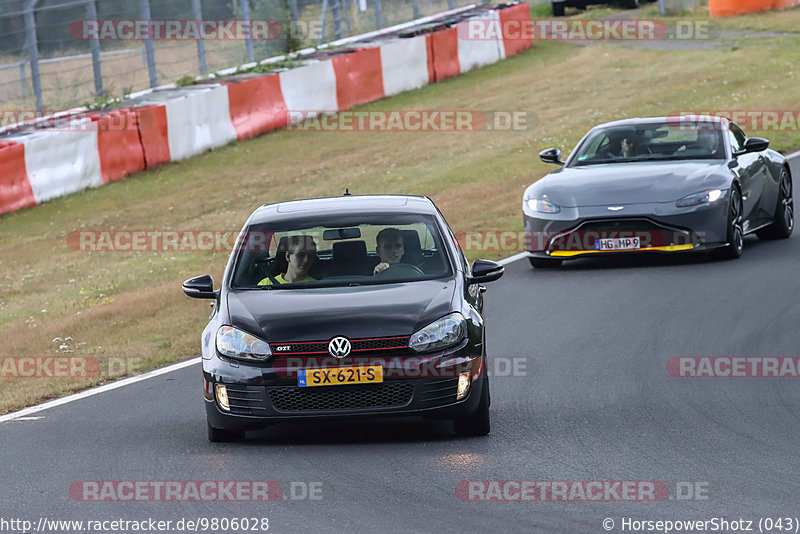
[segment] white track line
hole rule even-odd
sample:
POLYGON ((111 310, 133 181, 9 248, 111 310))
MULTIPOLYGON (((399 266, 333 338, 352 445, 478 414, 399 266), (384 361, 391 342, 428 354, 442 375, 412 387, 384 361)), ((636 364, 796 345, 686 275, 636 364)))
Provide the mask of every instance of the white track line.
POLYGON ((529 256, 529 253, 525 251, 519 253, 509 257, 497 261, 498 264, 502 265, 506 265, 517 261, 525 258, 529 256))
POLYGON ((165 374, 197 364, 202 360, 199 356, 190 360, 177 363, 142 374, 117 381, 61 398, 50 401, 15 412, 0 416, 0 423, 15 420, 45 410, 66 404, 102 393, 116 389, 151 378, 165 374))

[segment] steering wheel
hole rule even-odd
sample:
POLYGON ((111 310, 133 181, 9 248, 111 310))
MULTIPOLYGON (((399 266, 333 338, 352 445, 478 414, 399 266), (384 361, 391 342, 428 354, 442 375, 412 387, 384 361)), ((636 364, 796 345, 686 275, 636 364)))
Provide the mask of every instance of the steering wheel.
POLYGON ((391 276, 400 278, 414 274, 421 275, 425 274, 420 268, 414 265, 405 263, 397 263, 392 265, 376 274, 377 277, 391 276), (386 275, 386 273, 391 273, 390 275, 386 275))

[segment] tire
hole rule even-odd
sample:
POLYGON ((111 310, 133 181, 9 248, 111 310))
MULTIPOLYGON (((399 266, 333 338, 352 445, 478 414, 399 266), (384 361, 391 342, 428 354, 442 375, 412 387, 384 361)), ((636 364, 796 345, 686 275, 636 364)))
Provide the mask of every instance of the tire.
POLYGON ((777 205, 773 221, 771 225, 756 232, 759 238, 764 239, 784 239, 790 237, 793 231, 794 221, 792 180, 791 176, 785 167, 781 174, 781 178, 777 205))
POLYGON ((556 17, 563 17, 565 14, 565 7, 563 2, 553 2, 552 5, 553 15, 556 17))
POLYGON ((474 437, 485 436, 490 433, 490 400, 489 381, 488 376, 484 376, 484 384, 479 405, 475 412, 472 415, 456 419, 454 421, 455 430, 458 435, 466 437, 474 437))
POLYGON ((741 194, 736 186, 732 186, 731 190, 728 213, 727 234, 727 245, 717 252, 718 257, 725 259, 737 259, 742 255, 744 234, 742 224, 742 215, 743 207, 741 194))
POLYGON ((242 431, 234 431, 214 428, 209 424, 207 422, 207 428, 208 440, 211 442, 235 442, 244 440, 246 434, 242 431))
POLYGON ((562 265, 563 260, 547 258, 529 257, 529 262, 532 267, 539 269, 557 268, 562 265))

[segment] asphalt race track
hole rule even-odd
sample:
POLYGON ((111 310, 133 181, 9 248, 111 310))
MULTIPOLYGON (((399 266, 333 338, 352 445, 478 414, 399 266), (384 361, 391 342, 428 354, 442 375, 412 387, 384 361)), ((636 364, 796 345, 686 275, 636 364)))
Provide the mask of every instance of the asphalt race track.
MULTIPOLYGON (((509 264, 503 279, 490 285, 487 298, 489 358, 522 359, 517 375, 492 377, 492 433, 486 438, 456 439, 448 422, 426 424, 414 421, 287 424, 251 436, 245 443, 215 444, 207 442, 198 365, 38 413, 39 419, 0 423, 2 518, 92 520, 269 517, 270 532, 511 532, 602 533, 604 517, 616 521, 612 532, 620 532, 622 518, 667 520, 723 518, 753 520, 800 515, 800 416, 800 382, 787 378, 674 378, 666 372, 667 359, 677 356, 800 356, 800 234, 787 241, 767 242, 748 237, 742 259, 720 262, 693 255, 580 260, 553 271, 533 271, 525 260, 509 264), (80 502, 69 496, 70 484, 83 480, 255 480, 278 480, 286 497, 270 503, 80 502), (649 480, 665 482, 671 496, 658 502, 461 502, 454 491, 460 480, 649 480), (300 482, 321 482, 321 499, 306 499, 300 482), (677 499, 679 487, 703 488, 705 499, 677 499)), ((800 160, 793 171, 800 177, 800 160)), ((200 302, 196 313, 207 312, 200 302)))

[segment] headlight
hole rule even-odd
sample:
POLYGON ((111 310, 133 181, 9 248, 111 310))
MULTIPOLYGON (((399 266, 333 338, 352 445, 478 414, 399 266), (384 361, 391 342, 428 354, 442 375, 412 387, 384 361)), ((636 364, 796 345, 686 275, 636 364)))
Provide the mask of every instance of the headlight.
POLYGON ((531 210, 543 213, 556 213, 560 212, 560 207, 556 205, 545 200, 537 199, 527 199, 527 205, 531 210))
POLYGON ((466 322, 464 318, 461 314, 456 312, 448 315, 415 332, 409 339, 409 348, 417 352, 425 352, 439 350, 458 344, 464 337, 466 333, 466 322))
POLYGON ((686 196, 676 202, 676 207, 686 207, 698 205, 706 203, 714 203, 722 196, 723 192, 722 190, 714 189, 686 196))
POLYGON ((216 347, 218 352, 227 357, 249 360, 254 360, 259 361, 267 359, 271 354, 269 344, 247 333, 230 326, 222 326, 217 330, 216 341, 216 347))

